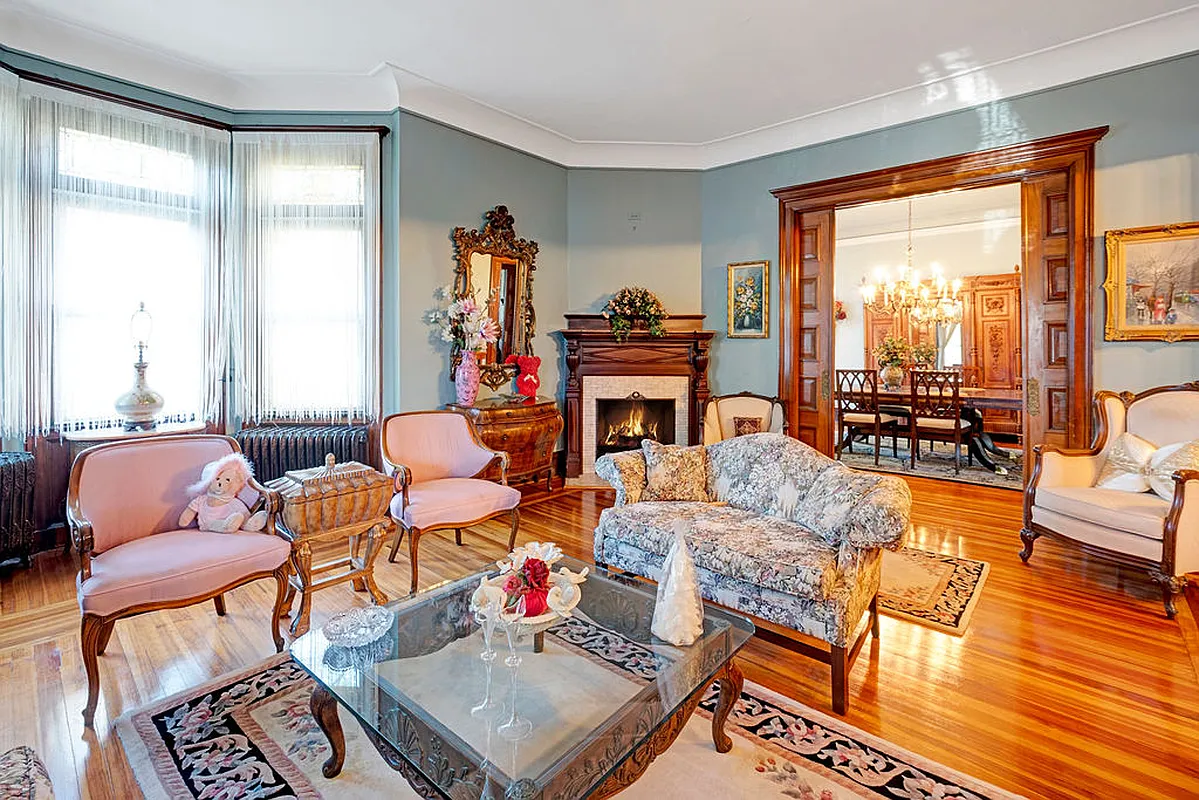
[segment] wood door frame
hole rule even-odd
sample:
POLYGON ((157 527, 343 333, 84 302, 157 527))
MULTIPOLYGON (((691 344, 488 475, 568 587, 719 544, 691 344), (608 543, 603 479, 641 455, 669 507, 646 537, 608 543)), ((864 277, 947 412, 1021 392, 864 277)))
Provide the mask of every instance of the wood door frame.
MULTIPOLYGON (((1065 173, 1071 189, 1070 228, 1072 259, 1068 305, 1070 352, 1075 376, 1070 391, 1067 439, 1070 447, 1088 447, 1092 424, 1090 408, 1093 385, 1093 312, 1094 308, 1093 265, 1094 147, 1110 128, 1102 126, 1003 147, 945 157, 772 190, 779 202, 780 304, 779 391, 792 432, 797 429, 801 367, 797 344, 801 317, 800 277, 803 256, 799 233, 803 228, 802 215, 934 192, 1023 182, 1027 178, 1057 172, 1065 173)), ((1021 202, 1022 230, 1027 230, 1028 208, 1021 202)), ((826 321, 830 331, 833 324, 831 303, 826 321)))

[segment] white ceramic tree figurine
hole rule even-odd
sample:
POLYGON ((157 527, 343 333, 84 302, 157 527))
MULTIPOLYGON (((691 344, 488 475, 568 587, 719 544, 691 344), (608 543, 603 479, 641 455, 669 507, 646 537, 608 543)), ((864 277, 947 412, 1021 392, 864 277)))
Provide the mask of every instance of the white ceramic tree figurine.
POLYGON ((676 646, 691 645, 703 632, 703 607, 696 576, 695 567, 687 548, 686 535, 687 525, 681 519, 673 524, 674 540, 666 557, 658 587, 656 602, 651 628, 654 635, 676 646))

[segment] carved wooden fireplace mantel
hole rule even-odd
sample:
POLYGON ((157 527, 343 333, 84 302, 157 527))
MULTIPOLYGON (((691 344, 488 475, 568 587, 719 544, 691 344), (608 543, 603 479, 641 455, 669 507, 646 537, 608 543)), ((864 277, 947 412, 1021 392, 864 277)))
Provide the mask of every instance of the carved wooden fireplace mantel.
MULTIPOLYGON (((634 329, 625 342, 616 342, 610 331, 608 321, 600 314, 566 314, 567 327, 559 332, 565 343, 566 453, 566 477, 579 478, 590 465, 585 464, 584 419, 587 412, 583 401, 593 402, 593 398, 585 397, 584 384, 589 377, 618 377, 636 385, 638 378, 646 378, 649 386, 655 378, 686 378, 685 402, 687 443, 698 444, 702 408, 709 394, 708 374, 709 350, 715 331, 703 329, 704 315, 677 315, 666 319, 666 336, 652 338, 645 329, 634 329)), ((652 398, 655 393, 634 385, 633 390, 652 398)))

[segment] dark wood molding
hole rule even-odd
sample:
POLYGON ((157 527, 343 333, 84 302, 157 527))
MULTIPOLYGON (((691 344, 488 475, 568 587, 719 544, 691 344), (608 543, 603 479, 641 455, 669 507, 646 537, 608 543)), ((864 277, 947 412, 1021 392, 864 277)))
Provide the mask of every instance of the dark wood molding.
POLYGON ((846 206, 944 190, 947 176, 953 176, 953 188, 973 188, 1010 182, 1029 171, 1052 171, 1070 163, 1080 151, 1094 146, 1109 130, 1108 125, 988 150, 964 153, 832 179, 775 189, 770 192, 791 210, 802 210, 846 206))
MULTIPOLYGON (((1055 432, 1054 442, 1073 447, 1087 446, 1091 433, 1090 404, 1093 386, 1093 264, 1094 146, 1109 130, 1103 126, 980 152, 966 153, 826 180, 776 189, 771 192, 779 200, 780 300, 779 394, 784 398, 793 435, 802 436, 801 416, 822 421, 827 414, 823 400, 801 408, 800 392, 818 379, 811 357, 805 366, 799 340, 801 326, 816 342, 825 324, 831 325, 831 307, 826 313, 819 301, 801 308, 802 281, 812 282, 811 265, 817 262, 823 275, 825 255, 817 252, 804 261, 805 230, 823 230, 822 216, 840 208, 934 192, 1015 183, 1027 184, 1051 175, 1063 175, 1069 197, 1067 231, 1054 233, 1068 243, 1069 289, 1065 299, 1068 343, 1068 388, 1053 389, 1065 393, 1066 428, 1055 432), (812 312, 817 308, 830 319, 818 323, 812 312)), ((1030 208, 1023 202, 1026 261, 1029 250, 1029 231, 1040 231, 1041 208, 1030 208)), ((1027 392, 1047 390, 1027 367, 1024 371, 1027 392)), ((1033 308, 1025 308, 1025 330, 1038 323, 1033 308)), ((1042 274, 1040 263, 1034 271, 1026 263, 1025 283, 1042 274)), ((1037 409, 1047 405, 1037 394, 1037 409)), ((1030 360, 1029 348, 1023 348, 1023 359, 1030 360)), ((1037 443, 1026 436, 1025 448, 1037 443)), ((813 442, 823 441, 812 433, 813 442)))

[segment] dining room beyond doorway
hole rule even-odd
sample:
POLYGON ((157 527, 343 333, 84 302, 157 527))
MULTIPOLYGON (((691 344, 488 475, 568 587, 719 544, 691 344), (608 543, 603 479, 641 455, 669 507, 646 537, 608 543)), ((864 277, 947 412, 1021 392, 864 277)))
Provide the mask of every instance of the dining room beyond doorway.
POLYGON ((1021 215, 1020 185, 1016 184, 943 192, 837 209, 835 218, 834 431, 837 457, 852 466, 1017 489, 1022 487, 1023 380, 1021 351, 1023 342, 1021 215))

